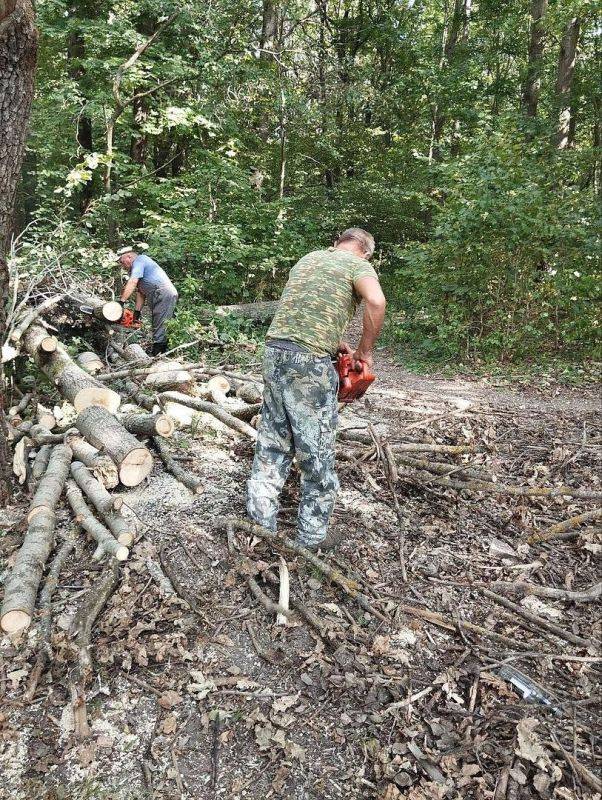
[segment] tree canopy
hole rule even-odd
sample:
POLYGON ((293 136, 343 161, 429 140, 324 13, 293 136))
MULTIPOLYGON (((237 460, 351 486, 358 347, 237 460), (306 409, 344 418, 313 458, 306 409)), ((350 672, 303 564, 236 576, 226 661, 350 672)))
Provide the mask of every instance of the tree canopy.
POLYGON ((223 303, 275 297, 294 261, 307 250, 329 244, 338 231, 353 224, 370 229, 378 241, 377 265, 392 303, 394 335, 429 355, 448 359, 477 355, 513 359, 535 352, 591 354, 599 317, 595 299, 599 241, 600 133, 599 43, 594 1, 526 0, 511 4, 482 0, 286 0, 179 5, 155 0, 90 1, 39 0, 38 21, 41 36, 36 98, 15 227, 25 233, 23 255, 51 251, 92 271, 109 271, 108 249, 142 241, 175 278, 184 301, 180 319, 193 324, 198 302, 223 303))

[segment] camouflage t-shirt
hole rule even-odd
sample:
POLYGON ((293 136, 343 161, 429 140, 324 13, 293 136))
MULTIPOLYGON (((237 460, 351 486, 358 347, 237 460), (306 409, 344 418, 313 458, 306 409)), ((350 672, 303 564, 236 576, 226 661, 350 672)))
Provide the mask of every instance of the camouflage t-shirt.
POLYGON ((361 300, 354 288, 354 282, 363 277, 377 277, 375 270, 367 261, 347 251, 331 249, 311 252, 299 260, 291 270, 276 313, 267 334, 267 340, 286 340, 299 344, 318 356, 323 356, 335 353, 345 330, 361 300))

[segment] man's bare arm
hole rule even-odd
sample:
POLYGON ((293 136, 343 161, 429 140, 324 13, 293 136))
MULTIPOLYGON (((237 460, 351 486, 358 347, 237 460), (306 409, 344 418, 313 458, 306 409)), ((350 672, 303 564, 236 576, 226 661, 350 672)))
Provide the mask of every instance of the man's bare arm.
POLYGON ((129 278, 122 290, 120 301, 125 302, 129 299, 133 292, 137 290, 138 278, 129 278))
POLYGON ((145 297, 140 290, 136 289, 136 295, 135 308, 137 311, 141 311, 144 305, 145 301, 145 297))
POLYGON ((378 280, 373 277, 364 277, 355 282, 354 287, 365 303, 365 308, 363 318, 363 330, 359 345, 354 354, 354 359, 364 361, 371 367, 373 363, 372 350, 383 326, 386 304, 386 300, 378 280))

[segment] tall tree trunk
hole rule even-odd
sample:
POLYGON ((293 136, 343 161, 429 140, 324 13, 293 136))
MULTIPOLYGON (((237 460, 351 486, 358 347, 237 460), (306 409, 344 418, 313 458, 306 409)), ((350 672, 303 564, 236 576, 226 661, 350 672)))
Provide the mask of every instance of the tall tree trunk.
MULTIPOLYGON (((467 0, 454 0, 454 8, 447 35, 444 31, 444 40, 442 58, 440 64, 442 70, 448 68, 454 57, 460 34, 465 24, 467 0)), ((439 102, 435 105, 432 127, 432 135, 430 151, 430 160, 438 161, 441 159, 440 142, 446 121, 445 110, 443 103, 439 102)))
POLYGON ((556 104, 558 111, 558 124, 556 136, 556 146, 560 149, 568 148, 570 141, 571 117, 571 92, 573 81, 576 56, 580 27, 580 17, 573 17, 568 20, 561 43, 557 73, 556 88, 556 104))
MULTIPOLYGON (((69 36, 67 46, 67 54, 69 61, 69 75, 76 84, 80 85, 85 75, 84 61, 85 57, 85 45, 83 37, 80 31, 73 31, 69 36)), ((77 118, 76 139, 79 146, 85 154, 93 151, 93 134, 92 121, 86 109, 85 97, 84 105, 77 118)), ((87 181, 79 192, 80 213, 84 214, 88 208, 92 198, 93 192, 92 181, 87 181)))
MULTIPOLYGON (((25 147, 34 88, 38 36, 35 24, 35 14, 32 0, 0 0, 0 345, 4 344, 6 333, 6 312, 9 289, 9 277, 6 258, 10 225, 25 147)), ((11 484, 5 412, 6 388, 4 374, 0 361, 0 506, 5 505, 10 495, 11 484)))
POLYGON ((541 73, 545 35, 544 18, 549 0, 532 0, 531 9, 531 16, 530 39, 528 53, 528 62, 526 79, 523 87, 522 104, 526 117, 536 118, 541 86, 541 73))
POLYGON ((260 42, 260 60, 273 60, 277 49, 279 25, 278 3, 273 0, 263 0, 262 28, 260 42))

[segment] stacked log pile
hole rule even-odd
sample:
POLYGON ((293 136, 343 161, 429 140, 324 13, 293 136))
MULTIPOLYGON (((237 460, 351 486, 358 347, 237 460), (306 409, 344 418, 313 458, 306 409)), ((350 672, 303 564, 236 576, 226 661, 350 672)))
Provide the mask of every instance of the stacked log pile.
MULTIPOLYGON (((167 469, 195 495, 203 491, 200 479, 181 467, 166 444, 177 428, 211 424, 222 425, 224 431, 252 439, 257 435, 250 422, 257 414, 258 389, 251 384, 245 394, 242 380, 225 378, 221 371, 171 360, 150 358, 138 344, 121 347, 110 339, 106 349, 114 359, 109 366, 96 352, 85 350, 72 357, 70 348, 50 331, 43 315, 62 301, 59 295, 34 307, 26 306, 14 324, 11 340, 17 357, 29 359, 37 374, 33 387, 15 385, 15 400, 8 413, 9 438, 15 449, 13 464, 15 474, 31 496, 25 536, 7 578, 0 618, 0 628, 11 635, 27 629, 34 617, 37 593, 55 543, 56 516, 62 506, 70 513, 77 527, 95 541, 93 560, 126 561, 137 534, 136 523, 123 512, 124 501, 114 490, 139 486, 153 470, 153 451, 167 469), (70 419, 70 424, 60 425, 59 419, 70 419), (58 400, 62 407, 51 408, 58 400)), ((99 329, 120 319, 121 305, 88 297, 85 312, 99 329)))

